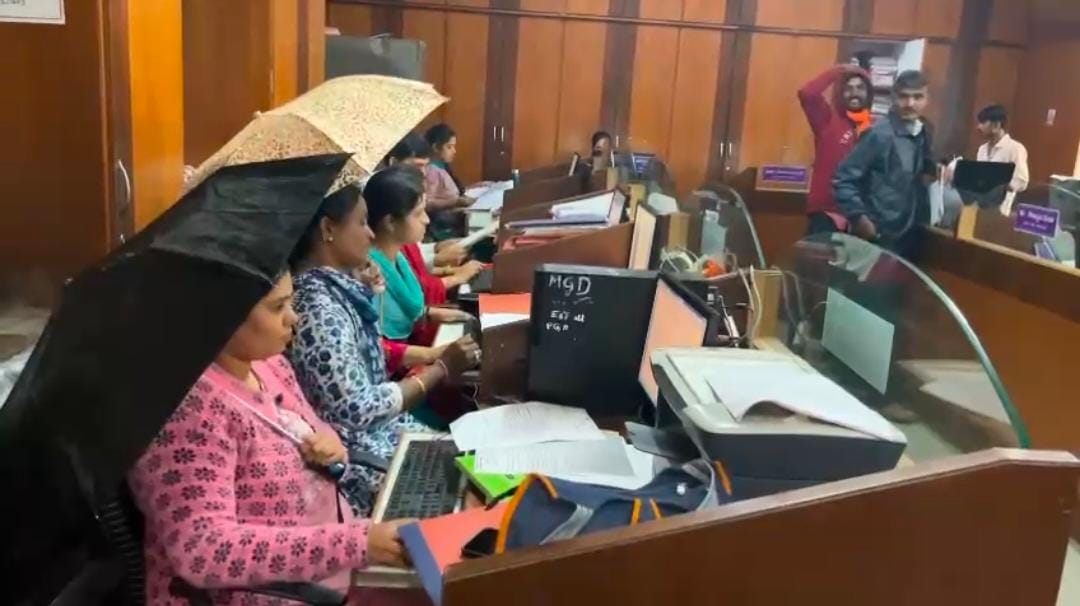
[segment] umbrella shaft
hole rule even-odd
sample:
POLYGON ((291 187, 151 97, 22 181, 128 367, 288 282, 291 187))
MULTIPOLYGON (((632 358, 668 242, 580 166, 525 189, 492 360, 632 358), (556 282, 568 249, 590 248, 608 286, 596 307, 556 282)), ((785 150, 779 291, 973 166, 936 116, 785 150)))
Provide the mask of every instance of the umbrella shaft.
POLYGON ((246 408, 258 417, 273 429, 291 441, 297 446, 301 446, 303 442, 299 438, 255 408, 236 395, 230 392, 229 395, 237 402, 246 408))

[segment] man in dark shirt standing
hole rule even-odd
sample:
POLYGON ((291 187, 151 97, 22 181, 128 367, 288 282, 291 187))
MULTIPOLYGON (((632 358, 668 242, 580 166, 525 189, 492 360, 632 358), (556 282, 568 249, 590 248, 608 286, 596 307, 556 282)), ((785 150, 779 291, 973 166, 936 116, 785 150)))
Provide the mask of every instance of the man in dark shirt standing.
POLYGON ((936 166, 932 156, 932 134, 930 126, 923 117, 928 103, 928 82, 920 71, 905 71, 897 77, 893 91, 894 104, 887 118, 880 121, 867 132, 839 167, 833 182, 837 205, 850 223, 855 234, 910 259, 918 252, 921 229, 929 220, 928 182, 936 176, 936 166))

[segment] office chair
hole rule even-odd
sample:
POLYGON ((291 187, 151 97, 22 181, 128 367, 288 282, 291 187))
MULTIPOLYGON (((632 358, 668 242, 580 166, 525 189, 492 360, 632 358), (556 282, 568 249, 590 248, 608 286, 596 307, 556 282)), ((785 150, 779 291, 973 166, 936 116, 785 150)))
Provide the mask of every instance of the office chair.
MULTIPOLYGON (((118 599, 126 606, 143 606, 145 602, 145 572, 142 530, 143 517, 136 507, 125 483, 108 502, 95 513, 112 558, 106 561, 96 560, 89 563, 81 574, 67 588, 89 584, 86 576, 113 579, 113 600, 118 599)), ((251 593, 294 601, 315 606, 342 606, 348 597, 314 583, 293 583, 279 582, 253 588, 236 588, 251 593)), ((213 606, 209 591, 193 587, 177 576, 170 585, 170 593, 187 599, 191 606, 213 606)), ((365 452, 353 451, 349 454, 350 463, 386 472, 390 466, 387 461, 365 452)), ((61 599, 65 594, 81 592, 66 590, 52 605, 61 606, 67 602, 61 599)))

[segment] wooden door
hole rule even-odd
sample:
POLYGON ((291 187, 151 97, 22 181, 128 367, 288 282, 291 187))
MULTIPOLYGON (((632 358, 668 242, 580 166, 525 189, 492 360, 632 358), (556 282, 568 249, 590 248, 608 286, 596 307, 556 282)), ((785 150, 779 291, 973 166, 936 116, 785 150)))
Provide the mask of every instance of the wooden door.
MULTIPOLYGON (((573 153, 588 154, 591 147, 591 135, 598 130, 610 129, 611 125, 602 123, 601 119, 603 103, 605 50, 610 33, 610 27, 603 22, 567 20, 564 24, 562 46, 561 88, 558 105, 555 163, 567 162, 573 153)), ((606 15, 609 10, 608 0, 568 0, 566 10, 577 14, 606 15)))
MULTIPOLYGON (((557 164, 556 155, 561 87, 563 44, 565 25, 561 19, 519 18, 517 26, 517 57, 509 57, 504 69, 516 70, 513 97, 511 140, 509 147, 512 152, 513 168, 523 171, 557 164)), ((533 10, 559 11, 565 3, 561 0, 523 0, 522 9, 533 10)))
POLYGON ((484 178, 487 159, 485 155, 487 147, 495 144, 497 136, 486 122, 486 101, 489 91, 495 90, 495 83, 489 83, 487 61, 490 31, 489 20, 486 16, 451 12, 446 15, 446 40, 454 42, 446 44, 445 57, 445 87, 442 92, 451 100, 445 107, 444 119, 458 133, 458 155, 455 161, 455 170, 460 179, 468 184, 484 178))
POLYGON ((107 9, 101 0, 65 3, 65 25, 0 22, 0 52, 3 56, 4 89, 0 99, 0 132, 4 138, 0 150, 0 201, 3 217, 0 221, 0 273, 21 277, 38 270, 55 284, 100 257, 109 248, 109 230, 105 204, 112 174, 105 140, 109 108, 105 96, 103 23, 107 18, 107 9))
MULTIPOLYGON (((629 151, 655 153, 662 158, 668 157, 677 69, 680 29, 667 26, 638 26, 636 34, 633 77, 629 107, 628 130, 624 139, 620 137, 622 148, 629 151)), ((682 10, 680 3, 661 0, 647 0, 639 4, 640 17, 676 21, 680 19, 682 10)))
POLYGON ((510 177, 513 167, 514 111, 514 100, 516 77, 518 17, 502 16, 491 16, 489 20, 489 29, 487 72, 487 92, 485 110, 483 177, 489 180, 504 180, 510 177))
POLYGON ((737 172, 766 164, 812 165, 814 156, 813 137, 797 97, 797 91, 803 84, 834 64, 838 53, 838 38, 799 36, 765 33, 756 33, 746 37, 750 45, 748 75, 741 128, 737 125, 738 133, 731 133, 728 164, 737 172))

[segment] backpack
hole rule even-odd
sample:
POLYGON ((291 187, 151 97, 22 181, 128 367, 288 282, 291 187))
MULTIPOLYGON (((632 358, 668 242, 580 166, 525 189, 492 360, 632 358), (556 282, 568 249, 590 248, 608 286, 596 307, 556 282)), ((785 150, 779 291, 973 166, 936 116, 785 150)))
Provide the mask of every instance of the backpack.
POLYGON ((721 463, 696 460, 661 472, 648 484, 636 490, 629 490, 571 482, 534 474, 527 476, 509 503, 500 527, 496 544, 496 553, 529 546, 536 546, 597 532, 710 508, 733 501, 733 493, 730 479, 721 463))

